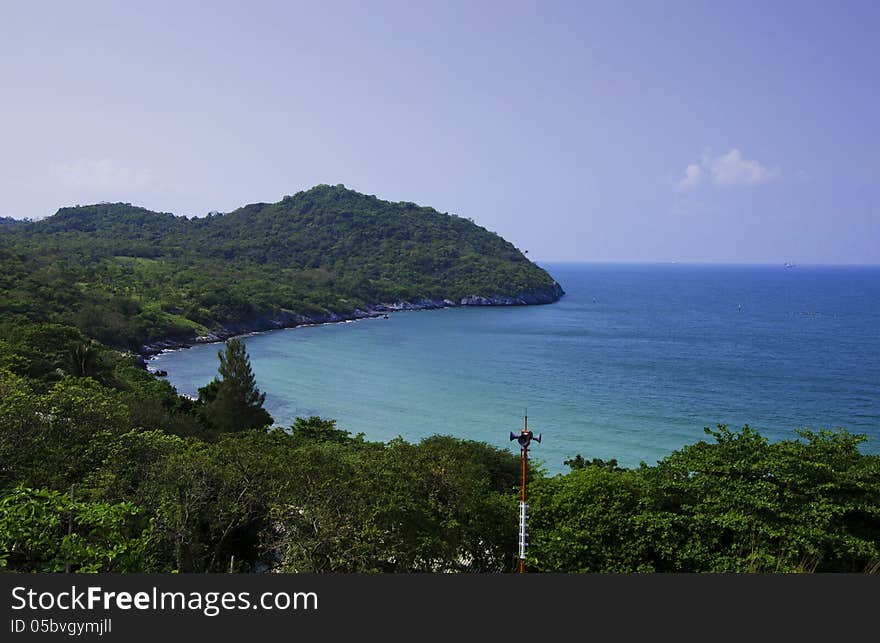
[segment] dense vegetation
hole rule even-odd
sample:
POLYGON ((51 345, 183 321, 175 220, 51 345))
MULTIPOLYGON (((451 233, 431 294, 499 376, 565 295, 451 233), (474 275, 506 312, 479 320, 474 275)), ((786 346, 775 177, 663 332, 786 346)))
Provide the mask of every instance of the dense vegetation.
POLYGON ((558 298, 559 289, 552 278, 507 241, 465 219, 411 203, 390 203, 337 186, 321 185, 273 204, 251 204, 228 214, 189 219, 121 203, 62 208, 54 216, 38 221, 0 226, 0 323, 14 326, 48 321, 76 326, 89 337, 115 347, 136 348, 144 342, 171 337, 192 337, 220 327, 293 315, 345 314, 377 304, 425 299, 458 301, 468 296, 515 296, 526 292, 548 301, 558 298))
POLYGON ((737 433, 721 425, 717 430, 705 429, 715 442, 700 442, 675 452, 654 466, 628 470, 600 462, 574 469, 569 475, 537 480, 532 491, 532 565, 539 571, 675 572, 679 571, 733 572, 880 571, 880 457, 862 455, 856 446, 863 440, 844 431, 798 432, 799 438, 771 443, 747 426, 737 433))
POLYGON ((300 419, 289 429, 249 428, 262 401, 239 343, 233 341, 221 355, 224 370, 203 402, 178 398, 169 384, 151 377, 129 357, 92 343, 67 326, 41 325, 0 344, 0 565, 12 570, 134 571, 237 571, 275 569, 289 571, 420 571, 505 569, 509 564, 515 535, 509 530, 518 465, 512 454, 481 444, 438 436, 413 445, 399 439, 386 444, 369 442, 319 418, 300 419), (214 414, 211 407, 227 396, 220 404, 226 413, 214 414), (230 417, 242 419, 242 426, 229 426, 230 417))
MULTIPOLYGON (((137 571, 508 571, 514 569, 519 464, 517 455, 482 443, 437 436, 413 445, 399 438, 388 443, 372 443, 321 418, 301 418, 284 430, 267 426, 271 418, 257 414, 262 402, 241 344, 232 341, 220 355, 223 370, 197 402, 178 397, 170 385, 147 374, 131 357, 97 344, 70 327, 40 324, 0 341, 0 565, 10 570, 137 571)), ((572 457, 570 473, 549 477, 538 469, 531 480, 529 569, 536 571, 592 572, 661 571, 877 571, 880 564, 880 456, 859 453, 859 438, 844 432, 804 433, 797 438, 772 444, 748 427, 734 433, 721 426, 708 440, 681 449, 655 465, 626 470, 613 461, 572 457)))
MULTIPOLYGON (((168 383, 148 373, 128 349, 153 338, 188 335, 266 315, 343 313, 384 301, 543 293, 549 300, 558 295, 554 281, 507 242, 467 221, 410 204, 391 204, 337 187, 321 186, 271 205, 252 205, 227 215, 189 220, 121 204, 68 208, 41 222, 0 222, 0 567, 12 571, 304 571, 327 572, 430 571, 509 571, 515 569, 518 455, 482 443, 435 435, 414 445, 402 439, 376 444, 318 417, 298 418, 291 427, 274 427, 252 373, 243 341, 230 340, 219 353, 218 377, 201 388, 197 401, 180 397, 168 383)), ((706 571, 880 571, 880 457, 859 452, 860 438, 844 431, 805 433, 772 444, 747 426, 737 433, 720 426, 707 441, 685 447, 654 465, 625 470, 614 460, 571 457, 569 473, 550 477, 537 468, 531 479, 529 570, 552 572, 706 571)))

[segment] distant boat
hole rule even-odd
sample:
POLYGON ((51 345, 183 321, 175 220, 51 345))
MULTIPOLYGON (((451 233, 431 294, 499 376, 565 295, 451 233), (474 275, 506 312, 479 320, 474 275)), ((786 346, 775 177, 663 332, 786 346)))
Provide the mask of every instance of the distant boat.
POLYGON ((785 262, 784 265, 787 268, 792 268, 796 267, 796 264, 789 262, 785 262))

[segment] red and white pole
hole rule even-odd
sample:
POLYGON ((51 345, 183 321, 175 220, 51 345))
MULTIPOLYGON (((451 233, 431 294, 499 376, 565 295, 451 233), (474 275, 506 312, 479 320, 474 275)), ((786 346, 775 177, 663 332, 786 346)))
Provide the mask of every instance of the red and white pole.
MULTIPOLYGON (((527 528, 527 502, 526 489, 528 458, 528 443, 522 446, 521 455, 521 489, 520 512, 519 554, 519 573, 525 573, 525 567, 527 528)), ((527 417, 524 431, 527 431, 527 417)))
POLYGON ((533 439, 540 443, 542 435, 534 436, 528 428, 528 417, 527 412, 524 419, 524 426, 518 435, 510 432, 510 441, 517 440, 521 447, 521 494, 519 520, 519 545, 518 549, 519 573, 525 573, 525 564, 527 541, 527 521, 528 515, 527 494, 528 448, 533 439))

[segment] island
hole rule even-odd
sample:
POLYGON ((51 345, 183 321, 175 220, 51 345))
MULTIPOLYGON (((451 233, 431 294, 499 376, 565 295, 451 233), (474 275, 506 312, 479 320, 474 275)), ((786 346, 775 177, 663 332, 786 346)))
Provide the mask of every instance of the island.
POLYGON ((49 321, 72 325, 106 345, 149 353, 198 341, 216 341, 247 332, 376 316, 389 311, 461 306, 546 304, 558 300, 565 292, 553 278, 502 237, 464 218, 407 202, 389 202, 336 185, 320 185, 270 204, 254 203, 228 213, 195 218, 155 212, 126 203, 107 203, 63 208, 44 220, 0 226, 0 264, 4 297, 0 302, 0 318, 25 323, 49 321))
MULTIPOLYGON (((522 460, 508 448, 454 436, 371 441, 354 426, 338 426, 334 418, 300 417, 279 427, 265 407, 244 341, 232 337, 219 347, 217 376, 199 389, 196 400, 179 395, 170 382, 145 368, 140 352, 254 330, 385 314, 393 310, 462 306, 546 304, 564 293, 552 277, 504 239, 468 220, 409 203, 394 203, 324 184, 278 201, 192 219, 116 202, 66 208, 41 221, 0 221, 0 572, 510 572, 519 568, 517 519, 522 460)), ((721 425, 654 464, 625 469, 615 460, 572 452, 567 473, 550 476, 538 463, 528 469, 528 545, 523 566, 530 572, 875 572, 880 570, 880 457, 858 450, 867 437, 842 430, 801 431, 774 443, 747 425, 737 431, 721 425)), ((311 376, 307 368, 292 362, 291 387, 311 376)))

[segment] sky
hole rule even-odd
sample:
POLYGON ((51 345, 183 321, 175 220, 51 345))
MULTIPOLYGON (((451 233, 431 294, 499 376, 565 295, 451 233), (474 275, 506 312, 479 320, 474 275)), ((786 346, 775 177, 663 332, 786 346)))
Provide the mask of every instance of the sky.
POLYGON ((67 205, 119 201, 188 216, 230 211, 250 202, 272 202, 320 183, 339 184, 392 201, 411 201, 475 220, 541 261, 880 263, 880 2, 456 2, 44 2, 0 0, 0 216, 42 218, 67 205))

